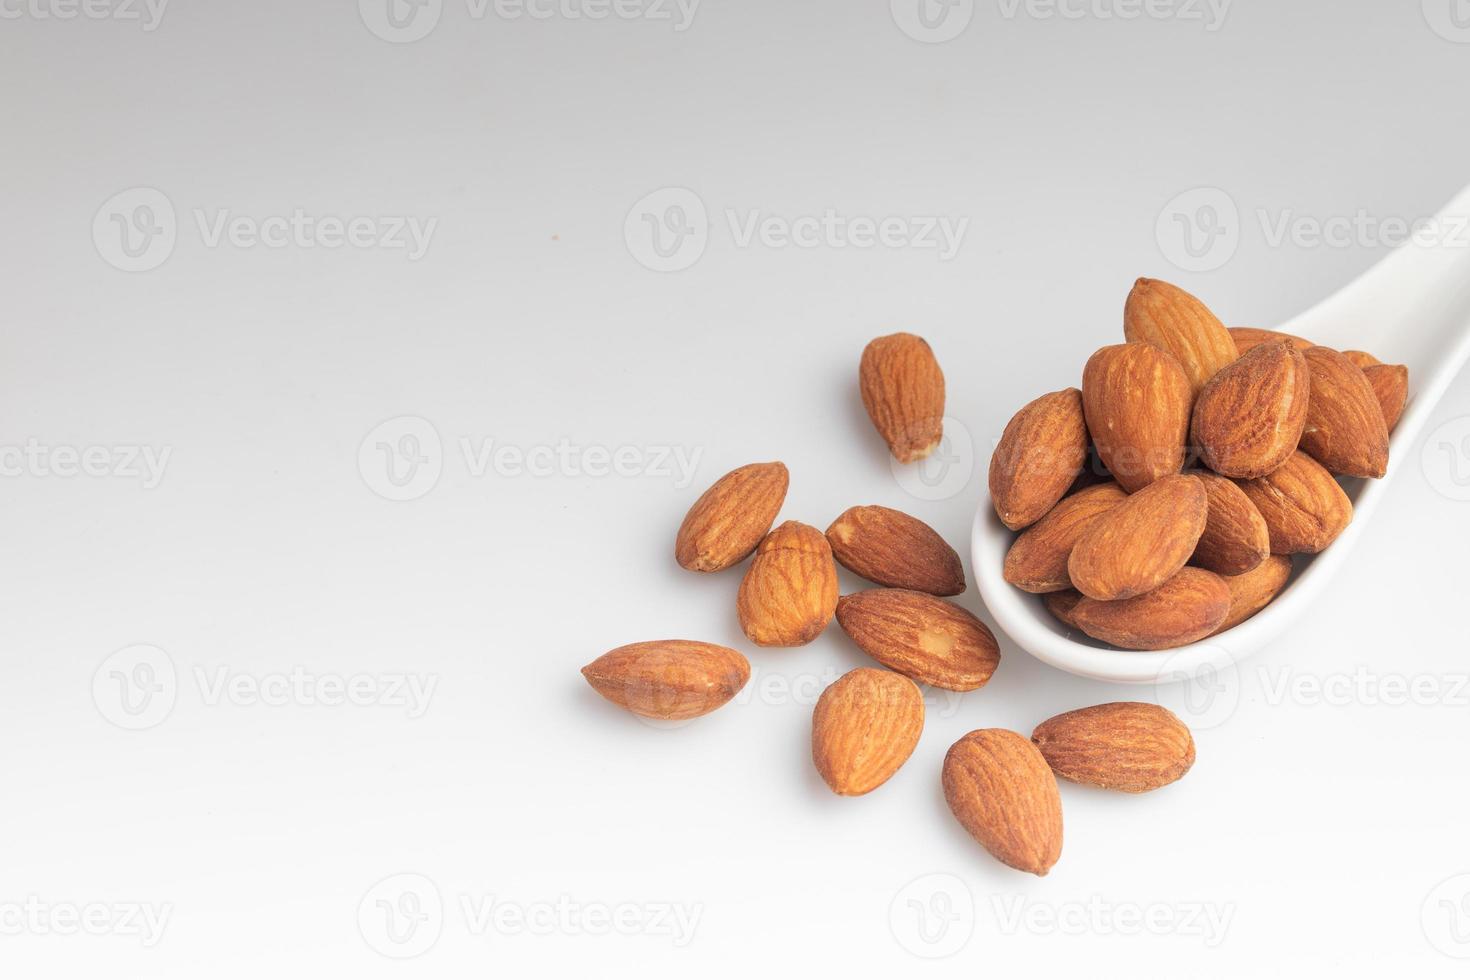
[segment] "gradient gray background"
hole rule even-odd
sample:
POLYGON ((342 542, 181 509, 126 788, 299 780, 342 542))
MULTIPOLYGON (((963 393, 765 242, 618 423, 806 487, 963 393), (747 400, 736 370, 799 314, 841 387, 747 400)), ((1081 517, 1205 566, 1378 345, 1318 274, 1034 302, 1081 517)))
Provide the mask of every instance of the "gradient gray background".
POLYGON ((1063 787, 1068 837, 1062 861, 1045 881, 1008 872, 970 842, 944 809, 937 771, 947 745, 973 727, 1029 728, 1061 709, 1154 693, 1085 681, 1045 668, 1008 644, 996 681, 946 713, 936 700, 919 751, 890 785, 860 801, 828 795, 806 757, 813 680, 864 662, 836 628, 803 650, 751 652, 757 675, 745 701, 674 732, 643 724, 596 699, 576 670, 608 647, 680 634, 746 647, 732 613, 738 573, 695 578, 672 564, 672 531, 699 489, 736 464, 779 457, 793 470, 784 516, 823 526, 852 503, 882 503, 915 512, 964 551, 983 473, 928 501, 894 475, 855 398, 856 357, 872 335, 910 328, 931 340, 949 377, 949 407, 980 456, 1019 404, 1076 380, 1089 352, 1121 338, 1121 302, 1136 275, 1161 275, 1200 293, 1229 323, 1274 326, 1344 284, 1386 253, 1376 241, 1331 248, 1272 244, 1255 215, 1422 217, 1470 182, 1470 46, 1430 26, 1453 3, 1237 0, 1216 30, 1182 18, 1107 19, 1098 0, 1077 20, 981 1, 957 38, 930 45, 900 31, 886 1, 703 2, 686 31, 665 20, 510 19, 446 0, 434 30, 411 44, 376 37, 354 2, 173 2, 153 31, 134 21, 44 18, 14 5, 0 23, 3 329, 0 339, 0 445, 170 447, 163 481, 25 473, 0 479, 5 637, 0 702, 0 903, 168 902, 173 918, 153 949, 128 936, 0 935, 0 966, 9 976, 302 976, 342 968, 357 976, 701 976, 1064 972, 1141 977, 1461 976, 1470 943, 1445 943, 1441 883, 1468 872, 1465 692, 1425 706, 1272 697, 1271 685, 1369 671, 1451 687, 1465 677, 1468 502, 1456 498, 1470 393, 1462 378, 1437 411, 1426 453, 1416 444, 1349 567, 1307 619, 1241 670, 1234 714, 1198 734, 1199 764, 1182 784, 1141 799, 1063 787), (738 247, 723 214, 816 215, 829 208, 851 217, 946 215, 970 220, 961 250, 738 247), (290 214, 438 219, 429 252, 207 246, 193 213, 290 214), (323 675, 433 674, 439 686, 421 719, 388 706, 206 704, 195 669, 258 676, 299 667, 323 675), (510 903, 686 903, 702 910, 694 941, 678 949, 667 935, 471 934, 460 897, 510 903), (700 456, 696 477, 472 474, 458 444, 672 446, 700 456), (385 959, 359 931, 358 906, 376 882, 402 872, 431 878, 446 904, 438 943, 406 963, 385 959), (689 269, 658 274, 637 262, 623 229, 634 203, 663 187, 689 188, 709 209, 708 247, 689 269), (122 730, 93 699, 93 676, 111 653, 137 643, 166 650, 180 679, 174 710, 154 728, 122 730), (136 186, 161 190, 178 212, 177 247, 155 270, 129 273, 109 265, 91 230, 103 202, 136 186), (1019 901, 1041 909, 1228 907, 1225 939, 1004 926, 995 913, 1019 901), (359 466, 359 444, 385 419, 425 418, 442 438, 442 478, 418 500, 385 501, 359 466), (1155 225, 1177 194, 1214 187, 1239 206, 1238 252, 1208 273, 1179 270, 1155 225), (900 935, 913 880, 953 874, 977 903, 948 924, 970 939, 952 958, 930 965, 900 935))

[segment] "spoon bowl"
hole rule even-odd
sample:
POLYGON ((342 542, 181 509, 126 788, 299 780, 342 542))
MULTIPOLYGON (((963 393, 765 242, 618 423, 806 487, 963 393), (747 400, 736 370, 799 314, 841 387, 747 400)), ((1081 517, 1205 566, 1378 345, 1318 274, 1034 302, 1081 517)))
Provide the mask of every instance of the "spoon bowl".
POLYGON ((998 625, 1019 647, 1052 666, 1093 679, 1129 683, 1159 683, 1221 670, 1259 651, 1303 614, 1348 556, 1429 419, 1434 407, 1470 355, 1470 188, 1465 189, 1417 236, 1343 289, 1278 329, 1332 348, 1366 350, 1387 363, 1403 363, 1409 368, 1409 398, 1402 417, 1391 436, 1389 468, 1383 480, 1340 479, 1354 509, 1352 524, 1318 556, 1296 556, 1292 578, 1282 593, 1260 613, 1222 634, 1168 651, 1142 652, 1114 649, 1060 623, 1044 608, 1041 596, 1025 593, 1003 580, 1003 561, 1016 535, 1000 522, 987 495, 980 503, 972 533, 972 559, 978 589, 998 625))

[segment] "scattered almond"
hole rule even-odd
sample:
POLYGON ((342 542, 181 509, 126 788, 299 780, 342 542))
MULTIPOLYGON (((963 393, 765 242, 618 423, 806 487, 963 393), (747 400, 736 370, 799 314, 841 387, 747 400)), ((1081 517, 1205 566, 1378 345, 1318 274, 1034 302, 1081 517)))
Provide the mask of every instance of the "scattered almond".
POLYGON ((1055 777, 1038 748, 1019 734, 1002 728, 972 731, 950 747, 943 764, 942 781, 946 801, 957 820, 991 855, 1012 868, 1044 877, 1060 858, 1063 836, 1061 801, 1055 777))
POLYGON ((1193 391, 1188 377, 1174 356, 1148 343, 1131 343, 1100 348, 1088 361, 1084 369, 1082 395, 1086 425, 1101 462, 1127 492, 1137 491, 1162 477, 1180 472, 1185 460, 1193 391))
POLYGON ((895 672, 873 668, 856 668, 837 680, 822 693, 813 713, 812 755, 816 769, 833 792, 846 797, 869 793, 893 776, 912 754, 922 731, 925 713, 922 693, 913 681, 895 672))
POLYGON ((1243 355, 1259 344, 1270 342, 1291 341, 1297 349, 1302 350, 1315 345, 1304 339, 1284 332, 1255 328, 1235 327, 1227 330, 1235 344, 1239 355, 1243 355))
POLYGON ((1325 347, 1312 347, 1303 352, 1310 369, 1311 389, 1306 423, 1300 448, 1333 473, 1352 476, 1379 478, 1385 474, 1388 460, 1388 434, 1384 413, 1372 386, 1363 372, 1341 353, 1325 347))
POLYGON ((582 674, 593 688, 606 699, 636 714, 654 719, 683 720, 704 715, 722 706, 737 694, 750 678, 750 664, 742 654, 727 647, 687 640, 666 640, 636 643, 614 649, 582 668, 582 674))
POLYGON ((881 586, 908 589, 941 596, 957 595, 965 591, 966 585, 961 558, 936 531, 920 520, 896 510, 876 505, 849 508, 827 529, 826 537, 838 562, 856 574, 881 586))
POLYGON ((676 559, 681 566, 692 571, 711 572, 722 570, 736 564, 752 553, 772 526, 786 495, 789 478, 787 469, 780 461, 741 467, 722 477, 695 502, 682 523, 676 538, 676 559))
POLYGON ((1176 575, 1193 553, 1205 527, 1209 500, 1202 482, 1196 476, 1180 474, 1162 478, 1097 517, 1077 541, 1068 560, 1068 572, 1072 585, 1085 595, 1103 601, 1123 600, 1149 592, 1176 575))
POLYGON ((1172 783, 1188 772, 1195 760, 1195 746, 1190 731, 1173 713, 1158 705, 1135 702, 1115 702, 1071 711, 1049 719, 1034 730, 1032 740, 1056 775, 1073 782, 1131 793, 1144 793, 1172 783))
POLYGON ((1278 469, 1265 477, 1239 483, 1266 523, 1272 553, 1280 555, 1321 552, 1336 538, 1352 521, 1352 503, 1327 470, 1304 452, 1296 452, 1278 469))
POLYGON ((1208 499, 1208 510, 1205 528, 1191 559, 1192 563, 1223 576, 1238 576, 1258 566, 1270 553, 1269 533, 1265 521, 1250 499, 1235 482, 1212 473, 1198 472, 1194 474, 1203 482, 1208 499))
POLYGON ((1292 571, 1291 558, 1280 555, 1271 555, 1250 572, 1224 578, 1231 595, 1230 609, 1225 620, 1216 630, 1217 634, 1230 629, 1253 616, 1276 598, 1284 588, 1292 571))
POLYGON ((838 598, 838 582, 836 569, 827 539, 816 528, 789 520, 771 532, 762 542, 741 584, 737 599, 737 611, 742 628, 749 639, 759 646, 801 646, 816 638, 833 618, 838 598))
POLYGON ((1082 469, 1088 450, 1088 431, 1083 412, 1081 393, 1076 389, 1071 388, 1041 396, 1021 409, 1007 425, 992 457, 989 472, 989 489, 997 514, 1005 525, 1013 530, 1024 528, 1045 516, 1067 491, 1082 469))
POLYGON ((1125 335, 1128 341, 1150 343, 1172 354, 1182 366, 1190 381, 1192 390, 1197 393, 1212 376, 1239 357, 1236 344, 1219 319, 1197 298, 1180 288, 1163 281, 1144 278, 1137 281, 1125 305, 1125 335))
POLYGON ((1027 592, 1048 593, 1072 588, 1068 570, 1068 560, 1075 544, 1096 518, 1126 500, 1127 496, 1115 482, 1108 482, 1087 487, 1063 499, 1046 516, 1019 535, 1007 553, 1004 566, 1004 580, 1027 592))
POLYGON ((860 364, 860 393, 870 419, 896 459, 903 463, 910 463, 931 455, 942 439, 945 392, 944 376, 930 347, 922 338, 909 333, 898 333, 874 339, 864 350, 860 364))
POLYGON ((1200 392, 1193 411, 1191 434, 1205 464, 1220 475, 1253 479, 1275 470, 1299 445, 1307 419, 1312 386, 1305 358, 1289 341, 1260 344, 1215 375, 1200 392))
POLYGON ((1231 601, 1230 591, 1220 576, 1202 569, 1186 567, 1162 585, 1140 596, 1119 601, 1101 601, 1086 597, 1077 602, 1070 614, 1077 627, 1090 636, 1121 648, 1133 650, 1156 650, 1169 649, 1192 643, 1214 633, 1228 614, 1231 601))
POLYGON ((837 621, 858 646, 878 662, 921 683, 954 691, 971 691, 987 684, 1000 659, 998 643, 987 626, 967 611, 947 601, 923 593, 896 589, 873 589, 842 597, 837 605, 837 621))

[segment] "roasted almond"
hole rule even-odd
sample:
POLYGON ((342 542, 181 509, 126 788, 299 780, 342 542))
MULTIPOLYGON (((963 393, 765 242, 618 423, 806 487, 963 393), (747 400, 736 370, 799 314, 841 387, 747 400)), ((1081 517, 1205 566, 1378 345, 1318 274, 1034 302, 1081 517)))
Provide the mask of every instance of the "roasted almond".
POLYGON ((1072 588, 1068 570, 1068 559, 1077 541, 1097 517, 1126 500, 1128 496, 1113 481, 1089 486, 1063 499, 1046 516, 1019 535, 1007 553, 1003 573, 1006 581, 1027 592, 1048 593, 1072 588))
POLYGON ((1372 388, 1380 406, 1387 430, 1391 433, 1400 419, 1406 404, 1408 393, 1408 368, 1403 365, 1378 364, 1368 366, 1362 369, 1372 388))
POLYGON ((1044 722, 1033 731, 1032 740, 1057 776, 1076 783, 1131 793, 1147 792, 1175 782, 1189 771, 1195 760, 1195 746, 1189 729, 1174 714, 1161 706, 1137 702, 1115 702, 1066 712, 1044 722))
POLYGON ((826 530, 826 537, 838 562, 861 577, 882 586, 907 589, 943 596, 957 595, 965 591, 966 585, 961 558, 935 530, 916 518, 886 507, 873 505, 849 508, 826 530))
POLYGON ((957 820, 993 857, 1013 868, 1043 877, 1059 860, 1063 839, 1061 801, 1055 777, 1040 751, 1022 735, 1002 728, 971 731, 950 748, 943 763, 942 782, 946 801, 957 820))
POLYGON ((1377 479, 1385 474, 1388 460, 1388 432, 1383 411, 1372 386, 1363 372, 1341 353, 1325 347, 1311 347, 1304 352, 1311 374, 1311 390, 1306 423, 1300 447, 1332 473, 1377 479))
POLYGON ((784 501, 789 479, 787 468, 779 462, 743 466, 725 475, 706 491, 689 510, 677 533, 675 553, 678 563, 686 569, 704 572, 718 571, 736 564, 753 552, 770 529, 784 501))
POLYGON ((1278 331, 1244 327, 1228 328, 1228 332, 1236 345, 1238 354, 1243 355, 1256 346, 1268 342, 1291 341, 1297 349, 1302 350, 1314 345, 1310 342, 1294 335, 1278 331))
POLYGON ((1078 602, 1084 598, 1081 593, 1072 588, 1064 591, 1049 593, 1042 596, 1043 604, 1051 615, 1070 629, 1078 629, 1072 614, 1078 602))
POLYGON ((1126 302, 1124 331, 1127 341, 1151 343, 1171 353, 1182 366, 1194 392, 1198 392, 1213 375, 1236 359, 1238 354, 1235 342, 1217 317, 1197 298, 1180 288, 1162 280, 1138 279, 1126 302))
POLYGON ((1199 472, 1194 474, 1203 482, 1208 499, 1208 509, 1206 525, 1191 559, 1191 563, 1224 576, 1240 575, 1256 567, 1270 555, 1269 533, 1265 521, 1250 500, 1235 482, 1211 473, 1199 472))
POLYGON ((1351 523, 1353 511, 1351 501, 1328 471, 1304 452, 1295 452, 1280 468, 1264 477, 1239 483, 1266 523, 1272 553, 1280 555, 1321 552, 1351 523))
POLYGON ((726 647, 688 640, 665 640, 631 644, 612 650, 582 668, 582 674, 593 688, 606 699, 636 714, 654 719, 681 720, 704 715, 723 705, 736 695, 749 679, 750 665, 742 653, 726 647))
POLYGON ((1299 445, 1307 419, 1312 385, 1304 356, 1287 341, 1260 344, 1215 375, 1200 392, 1193 411, 1192 436, 1206 466, 1222 475, 1249 479, 1265 475, 1278 467, 1299 445))
POLYGON ((1083 414, 1081 394, 1077 389, 1071 388, 1041 396, 1021 409, 1007 425, 992 457, 989 472, 989 489, 996 512, 1004 524, 1014 531, 1026 527, 1046 515, 1063 496, 1081 471, 1088 453, 1088 430, 1083 414))
POLYGON ((737 600, 737 611, 742 628, 749 639, 759 646, 800 646, 816 638, 833 618, 838 598, 837 574, 830 547, 824 535, 815 528, 795 521, 788 521, 779 526, 762 541, 739 589, 737 600))
POLYGON ((1285 587, 1292 570, 1291 558, 1280 555, 1271 555, 1250 572, 1224 578, 1231 595, 1230 609, 1225 620, 1216 630, 1217 634, 1230 629, 1253 616, 1275 599, 1285 587))
POLYGON ((1107 601, 1126 599, 1146 593, 1175 576, 1191 557, 1206 525, 1209 500, 1202 482, 1196 476, 1180 474, 1161 478, 1094 519, 1073 548, 1068 561, 1068 573, 1073 587, 1093 599, 1107 601))
POLYGON ((1090 636, 1121 648, 1135 650, 1162 650, 1189 644, 1214 633, 1228 614, 1231 600, 1230 591, 1220 576, 1202 569, 1186 567, 1172 578, 1148 593, 1129 599, 1107 602, 1084 597, 1072 609, 1071 616, 1077 627, 1090 636))
POLYGON ((942 439, 945 392, 944 376, 930 347, 922 338, 909 333, 899 333, 875 339, 866 346, 861 359, 859 375, 861 396, 869 417, 896 459, 903 463, 910 463, 931 455, 942 439))
POLYGON ((965 609, 944 600, 911 590, 873 589, 841 597, 837 609, 837 621, 858 646, 877 661, 922 684, 963 692, 978 689, 988 682, 1000 659, 999 647, 990 629, 965 609))
POLYGON ((817 771, 833 792, 843 796, 858 796, 872 791, 893 776, 911 755, 923 729, 925 711, 922 694, 913 681, 892 671, 870 668, 856 668, 837 680, 822 693, 813 712, 812 756, 817 771))
POLYGON ((1086 424, 1099 458, 1121 487, 1132 493, 1165 476, 1178 473, 1184 465, 1193 393, 1190 382, 1179 362, 1168 352, 1147 343, 1131 343, 1100 348, 1089 360, 1084 368, 1082 394, 1086 424))

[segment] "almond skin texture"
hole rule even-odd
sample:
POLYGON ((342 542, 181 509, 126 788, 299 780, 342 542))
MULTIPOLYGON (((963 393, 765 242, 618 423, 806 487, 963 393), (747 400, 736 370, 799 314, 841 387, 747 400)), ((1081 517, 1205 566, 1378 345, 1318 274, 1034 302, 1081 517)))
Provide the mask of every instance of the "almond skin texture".
POLYGON ((1049 593, 1043 596, 1043 604, 1051 615, 1070 629, 1081 629, 1077 625, 1072 614, 1075 607, 1084 597, 1074 589, 1069 589, 1064 591, 1049 593))
POLYGON ((1194 473, 1203 482, 1208 498, 1208 510, 1206 524, 1190 563, 1224 576, 1241 575, 1256 567, 1270 555, 1270 543, 1268 529, 1264 520, 1251 501, 1235 482, 1211 473, 1194 473))
POLYGON ((1250 572, 1224 579, 1231 595, 1230 609, 1225 620, 1216 631, 1217 635, 1241 623, 1253 616, 1276 598, 1284 588, 1292 571, 1291 558, 1279 555, 1272 555, 1250 572))
POLYGON ((866 346, 861 359, 859 375, 861 396, 869 417, 897 460, 909 464, 930 455, 941 441, 945 400, 944 376, 930 347, 922 338, 908 333, 899 333, 875 339, 866 346))
POLYGON ((913 681, 895 672, 873 668, 857 668, 837 680, 823 692, 813 712, 812 756, 816 769, 834 793, 844 796, 862 796, 883 784, 908 760, 918 742, 924 723, 923 695, 913 681))
POLYGON ((1174 356, 1150 344, 1131 343, 1100 348, 1088 361, 1084 369, 1082 390, 1086 424, 1101 462, 1127 492, 1136 492, 1159 478, 1178 473, 1184 465, 1193 393, 1188 376, 1174 356))
POLYGON ((1300 448, 1334 474, 1380 479, 1385 474, 1388 460, 1388 432, 1383 412, 1373 388, 1363 371, 1339 352, 1325 347, 1313 347, 1303 352, 1311 373, 1311 397, 1300 448))
POLYGON ((1363 370, 1371 366, 1377 365, 1383 363, 1372 354, 1363 351, 1353 350, 1348 350, 1342 352, 1345 357, 1356 366, 1363 370))
POLYGON ((972 731, 950 747, 943 764, 942 781, 946 801, 957 820, 992 856, 1012 868, 1041 876, 1046 875, 1060 857, 1063 835, 1061 804, 1055 777, 1039 750, 1021 735, 1003 728, 972 731))
POLYGON ((1403 365, 1376 364, 1362 368, 1364 374, 1370 384, 1379 403, 1387 430, 1391 433, 1400 419, 1406 404, 1408 392, 1408 368, 1403 365))
POLYGON ((1137 281, 1126 302, 1124 331, 1127 341, 1150 343, 1172 354, 1182 366, 1194 392, 1198 392, 1210 378, 1238 357, 1236 344, 1219 319, 1197 298, 1176 286, 1162 281, 1143 278, 1137 281))
POLYGON ((1058 777, 1081 784, 1131 793, 1147 792, 1175 782, 1189 770, 1195 761, 1195 744, 1187 727, 1171 712, 1157 705, 1134 702, 1116 702, 1072 711, 1053 717, 1036 728, 1031 738, 1058 777))
POLYGON ((1009 529, 1018 530, 1034 523, 1047 514, 1064 495, 1082 470, 1088 451, 1088 431, 1083 412, 1081 393, 1076 389, 1071 388, 1041 396, 1021 409, 1008 423, 992 457, 989 472, 989 490, 997 515, 1009 529))
POLYGON ((1164 650, 1188 644, 1213 634, 1228 614, 1231 600, 1230 591, 1220 576, 1202 569, 1187 567, 1153 591, 1132 599, 1110 602, 1102 602, 1085 597, 1076 604, 1071 613, 1077 627, 1090 636, 1124 649, 1137 650, 1164 650))
POLYGON ((760 544, 755 558, 742 581, 737 598, 737 612, 742 628, 749 639, 759 646, 801 646, 816 638, 833 618, 838 598, 837 572, 827 540, 815 527, 789 520, 771 532, 760 544))
POLYGON ((684 519, 676 537, 675 556, 681 566, 692 571, 713 572, 733 566, 752 553, 770 529, 784 501, 789 481, 788 470, 780 461, 741 467, 722 477, 697 500, 684 519))
POLYGON ((1299 445, 1308 416, 1311 382, 1305 357, 1288 341, 1260 344, 1215 375, 1200 392, 1193 411, 1192 436, 1206 466, 1225 476, 1252 479, 1277 469, 1299 445))
POLYGON ((1106 601, 1127 599, 1149 592, 1176 575, 1191 557, 1207 523, 1208 497, 1202 482, 1193 475, 1176 475, 1162 478, 1096 518, 1074 546, 1068 561, 1068 573, 1073 586, 1090 598, 1106 601))
POLYGON ((1003 573, 1006 581, 1025 591, 1039 594, 1071 589, 1071 582, 1068 572, 1068 559, 1077 541, 1098 517, 1126 500, 1127 496, 1116 483, 1108 482, 1087 487, 1065 498, 1044 517, 1017 537, 1006 555, 1003 573))
POLYGON ((1266 522, 1272 554, 1280 555, 1321 552, 1352 522, 1352 502, 1326 469, 1309 456, 1300 451, 1295 453, 1276 471, 1259 479, 1241 482, 1240 486, 1266 522))
POLYGON ((949 690, 970 691, 986 685, 1001 658, 995 637, 984 623, 959 606, 919 592, 894 589, 874 589, 842 597, 837 606, 837 618, 842 627, 859 647, 880 663, 920 683, 949 690))
POLYGON ((1256 328, 1234 327, 1227 330, 1235 344, 1239 354, 1243 355, 1256 346, 1271 341, 1291 341, 1297 349, 1303 350, 1314 345, 1310 342, 1297 336, 1281 332, 1256 328))
POLYGON ((854 507, 844 512, 826 531, 826 537, 838 562, 861 577, 882 586, 907 589, 942 596, 956 595, 965 592, 966 585, 961 559, 939 534, 922 521, 896 510, 875 505, 854 507))
POLYGON ((636 714, 650 718, 669 720, 684 720, 704 715, 725 704, 740 691, 749 679, 750 665, 742 653, 726 647, 688 640, 666 640, 631 644, 610 651, 583 668, 582 673, 590 685, 606 699, 636 714))

